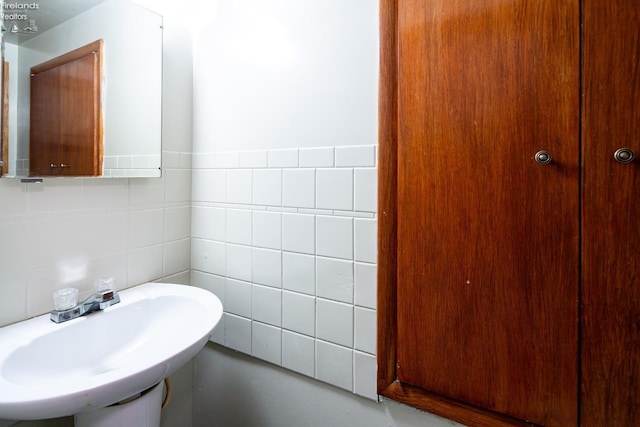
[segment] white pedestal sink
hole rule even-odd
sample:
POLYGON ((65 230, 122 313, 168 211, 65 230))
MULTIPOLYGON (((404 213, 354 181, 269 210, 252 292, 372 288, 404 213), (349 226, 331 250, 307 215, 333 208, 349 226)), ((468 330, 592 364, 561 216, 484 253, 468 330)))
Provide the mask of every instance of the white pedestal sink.
POLYGON ((0 328, 0 419, 31 420, 67 416, 103 408, 131 397, 161 382, 192 358, 206 343, 222 315, 222 305, 216 296, 203 289, 183 285, 149 283, 119 292, 122 302, 95 313, 59 324, 51 321, 48 314, 0 328))

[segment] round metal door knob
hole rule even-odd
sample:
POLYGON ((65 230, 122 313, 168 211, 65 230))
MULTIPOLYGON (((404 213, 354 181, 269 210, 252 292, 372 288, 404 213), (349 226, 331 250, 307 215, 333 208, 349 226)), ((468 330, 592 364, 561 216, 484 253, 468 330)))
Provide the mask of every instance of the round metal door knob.
POLYGON ((545 165, 551 163, 552 159, 551 153, 545 150, 541 150, 536 153, 534 158, 537 163, 545 165))
POLYGON ((620 148, 614 153, 614 157, 618 162, 623 163, 628 163, 634 160, 635 156, 634 151, 628 148, 620 148))

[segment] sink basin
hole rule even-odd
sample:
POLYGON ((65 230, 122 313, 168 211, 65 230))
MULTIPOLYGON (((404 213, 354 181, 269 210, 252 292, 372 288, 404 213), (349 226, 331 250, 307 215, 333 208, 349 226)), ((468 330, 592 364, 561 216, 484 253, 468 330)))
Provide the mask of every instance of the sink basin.
POLYGON ((184 285, 149 283, 119 292, 121 302, 98 312, 59 324, 52 322, 48 314, 0 328, 0 419, 30 420, 60 417, 104 407, 131 397, 160 382, 190 360, 206 343, 222 315, 222 306, 218 298, 206 290, 184 285))

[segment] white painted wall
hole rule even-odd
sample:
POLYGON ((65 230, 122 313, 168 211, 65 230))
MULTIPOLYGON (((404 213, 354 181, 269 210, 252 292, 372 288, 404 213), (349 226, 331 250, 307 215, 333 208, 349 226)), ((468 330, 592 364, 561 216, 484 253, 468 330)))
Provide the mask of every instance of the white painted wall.
POLYGON ((376 139, 378 45, 377 40, 377 2, 369 0, 328 1, 306 0, 265 0, 213 1, 217 7, 194 8, 210 21, 198 32, 195 42, 194 75, 194 149, 196 153, 214 151, 290 148, 374 144, 376 139))
POLYGON ((454 426, 451 422, 393 403, 376 401, 376 289, 378 12, 377 0, 237 0, 216 2, 208 23, 197 33, 194 43, 194 136, 192 245, 192 284, 214 291, 222 301, 226 311, 212 341, 194 360, 194 425, 282 427, 287 426, 454 426))

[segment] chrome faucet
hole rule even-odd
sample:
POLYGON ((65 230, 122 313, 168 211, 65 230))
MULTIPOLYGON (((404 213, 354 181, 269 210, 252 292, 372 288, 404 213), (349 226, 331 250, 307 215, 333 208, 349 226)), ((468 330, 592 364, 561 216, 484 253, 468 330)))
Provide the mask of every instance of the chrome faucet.
POLYGON ((84 301, 71 308, 62 310, 53 310, 51 313, 51 320, 56 323, 60 323, 86 315, 99 310, 103 310, 108 307, 119 302, 120 302, 120 296, 115 290, 109 289, 104 289, 93 294, 84 301))

